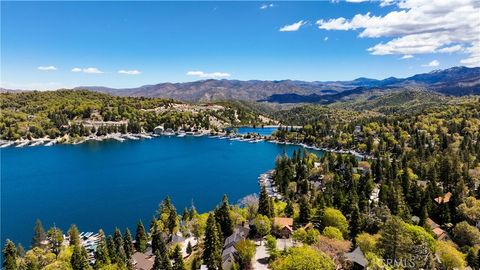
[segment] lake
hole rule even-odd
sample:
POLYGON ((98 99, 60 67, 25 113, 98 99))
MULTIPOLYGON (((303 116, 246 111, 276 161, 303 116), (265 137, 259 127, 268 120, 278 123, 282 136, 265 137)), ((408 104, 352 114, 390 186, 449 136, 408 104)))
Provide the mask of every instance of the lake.
POLYGON ((257 177, 274 166, 274 158, 285 150, 289 155, 297 146, 289 145, 285 146, 266 142, 252 143, 204 137, 186 137, 182 138, 167 137, 121 142, 114 141, 92 142, 76 145, 59 145, 1 149, 1 238, 3 246, 6 237, 29 248, 36 217, 41 219, 45 228, 55 225, 66 231, 71 224, 75 223, 81 231, 97 232, 100 227, 110 234, 116 226, 123 230, 128 226, 132 231, 141 218, 147 227, 160 202, 169 194, 179 213, 193 202, 199 212, 209 211, 221 201, 223 194, 227 194, 232 204, 246 195, 259 192, 257 177))

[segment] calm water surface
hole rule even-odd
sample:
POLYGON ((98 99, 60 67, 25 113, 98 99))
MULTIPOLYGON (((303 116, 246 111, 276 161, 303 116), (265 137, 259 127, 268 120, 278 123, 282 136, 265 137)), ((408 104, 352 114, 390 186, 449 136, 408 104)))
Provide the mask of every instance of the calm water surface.
POLYGON ((275 157, 285 150, 290 154, 296 146, 285 146, 265 142, 253 143, 216 139, 205 137, 161 137, 148 140, 119 142, 115 141, 86 143, 78 145, 62 145, 1 149, 1 240, 3 245, 7 237, 28 247, 32 236, 35 219, 40 218, 46 228, 55 224, 66 231, 72 222, 78 225, 81 231, 96 231, 101 227, 109 234, 116 227, 133 229, 140 218, 148 225, 160 202, 166 195, 170 196, 179 213, 193 201, 199 212, 211 210, 221 199, 225 192, 233 203, 246 195, 258 192, 257 176, 273 167, 275 157))

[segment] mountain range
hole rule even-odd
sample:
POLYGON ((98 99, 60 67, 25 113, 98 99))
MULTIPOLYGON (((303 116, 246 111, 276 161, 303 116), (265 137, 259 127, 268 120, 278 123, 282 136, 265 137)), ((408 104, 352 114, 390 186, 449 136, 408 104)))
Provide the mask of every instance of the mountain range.
POLYGON ((330 103, 352 95, 356 95, 371 91, 387 91, 392 89, 407 88, 423 89, 447 95, 462 96, 460 95, 480 94, 480 68, 455 67, 443 70, 437 70, 427 73, 419 74, 406 78, 399 78, 391 77, 381 80, 365 78, 360 78, 350 81, 328 81, 324 82, 318 81, 311 82, 291 80, 270 81, 254 80, 245 81, 233 80, 216 80, 212 79, 182 83, 163 83, 152 85, 147 85, 136 88, 117 89, 104 87, 88 86, 77 87, 77 89, 85 89, 122 96, 134 96, 170 98, 187 101, 200 101, 205 102, 219 100, 236 100, 259 101, 282 103, 330 103))
POLYGON ((461 67, 454 67, 447 69, 434 71, 427 73, 419 74, 406 78, 399 78, 391 77, 381 80, 366 78, 359 78, 349 81, 316 81, 310 82, 294 80, 283 80, 275 81, 253 80, 244 81, 223 79, 219 80, 212 79, 181 83, 163 83, 132 88, 125 88, 121 89, 96 86, 81 86, 74 89, 83 89, 121 96, 152 97, 170 98, 179 100, 197 102, 205 102, 223 100, 239 100, 278 103, 314 103, 327 104, 342 100, 354 98, 355 96, 373 93, 379 94, 401 89, 418 90, 424 90, 445 95, 459 96, 475 94, 480 94, 480 67, 475 68, 461 67))

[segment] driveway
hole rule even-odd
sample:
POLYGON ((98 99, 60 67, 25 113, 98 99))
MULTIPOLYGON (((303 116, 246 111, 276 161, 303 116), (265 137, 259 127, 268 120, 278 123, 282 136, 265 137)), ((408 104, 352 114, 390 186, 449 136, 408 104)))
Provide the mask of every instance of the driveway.
POLYGON ((255 241, 256 246, 256 251, 254 259, 253 268, 255 270, 265 270, 269 269, 268 266, 268 258, 269 256, 264 245, 265 241, 259 242, 261 241, 255 241))

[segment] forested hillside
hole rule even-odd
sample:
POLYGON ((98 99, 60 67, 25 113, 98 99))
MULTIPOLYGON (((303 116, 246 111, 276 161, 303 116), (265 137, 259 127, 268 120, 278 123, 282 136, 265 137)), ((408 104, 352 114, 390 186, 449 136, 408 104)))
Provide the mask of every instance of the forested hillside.
POLYGON ((0 138, 6 140, 16 140, 22 138, 56 138, 65 136, 74 137, 82 137, 94 134, 99 135, 118 132, 124 133, 128 132, 132 133, 151 132, 158 125, 174 129, 182 128, 194 130, 201 129, 205 130, 221 128, 234 125, 248 125, 263 124, 264 122, 258 115, 240 103, 230 102, 221 102, 221 104, 189 104, 169 99, 134 97, 120 97, 88 91, 78 90, 60 90, 56 91, 11 93, 0 93, 0 138))

